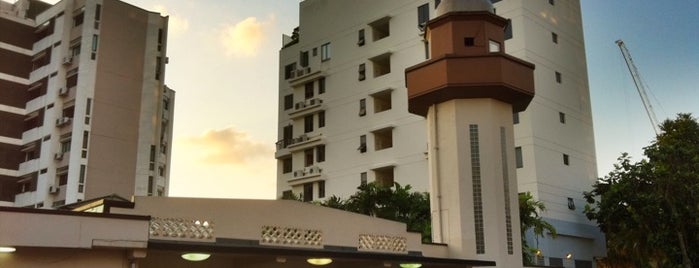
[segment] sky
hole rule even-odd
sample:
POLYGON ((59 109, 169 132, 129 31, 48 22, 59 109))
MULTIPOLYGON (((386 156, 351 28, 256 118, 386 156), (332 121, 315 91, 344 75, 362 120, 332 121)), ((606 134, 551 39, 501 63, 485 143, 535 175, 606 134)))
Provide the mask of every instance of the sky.
MULTIPOLYGON (((298 0, 124 0, 129 3, 145 9, 169 15, 168 58, 165 83, 176 91, 173 150, 172 154, 170 196, 225 198, 275 198, 276 161, 274 156, 277 128, 278 55, 282 34, 290 34, 298 24, 298 0)), ((615 41, 623 38, 647 87, 659 120, 669 119, 682 112, 699 116, 699 30, 699 0, 660 1, 656 0, 581 0, 599 177, 607 174, 622 152, 629 152, 636 161, 642 158, 642 148, 648 145, 655 134, 615 41)))

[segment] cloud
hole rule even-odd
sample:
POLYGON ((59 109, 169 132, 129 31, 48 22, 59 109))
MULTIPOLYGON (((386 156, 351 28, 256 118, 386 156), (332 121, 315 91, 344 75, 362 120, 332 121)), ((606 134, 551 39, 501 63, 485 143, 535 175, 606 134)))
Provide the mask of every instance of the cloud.
POLYGON ((168 11, 166 7, 162 5, 156 5, 153 7, 153 11, 158 12, 165 16, 169 16, 168 25, 168 34, 175 37, 181 36, 189 30, 189 23, 188 19, 172 13, 168 11))
POLYGON ((233 25, 225 25, 221 31, 220 36, 220 40, 226 51, 226 56, 247 57, 253 57, 257 55, 258 51, 266 39, 267 35, 275 21, 275 17, 271 14, 266 21, 260 21, 255 17, 249 17, 233 25))
POLYGON ((250 164, 259 160, 273 159, 274 147, 270 144, 263 143, 253 140, 247 133, 237 130, 231 126, 226 128, 215 130, 209 130, 199 136, 193 137, 187 137, 180 140, 181 145, 184 150, 179 152, 186 154, 203 164, 216 165, 243 165, 250 164))

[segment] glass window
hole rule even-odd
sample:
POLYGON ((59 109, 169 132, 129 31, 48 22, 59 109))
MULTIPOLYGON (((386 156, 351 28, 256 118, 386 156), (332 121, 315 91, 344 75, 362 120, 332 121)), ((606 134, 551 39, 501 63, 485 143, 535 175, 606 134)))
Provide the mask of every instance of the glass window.
POLYGON ((304 118, 304 132, 307 133, 312 132, 313 130, 313 115, 309 115, 304 118))
POLYGON ((418 7, 418 27, 423 30, 429 20, 429 4, 424 4, 418 7))
POLYGON ((522 147, 517 147, 515 148, 516 168, 523 168, 523 160, 522 147))
POLYGON ((325 61, 330 60, 331 56, 331 50, 330 43, 326 43, 321 46, 321 61, 325 61))

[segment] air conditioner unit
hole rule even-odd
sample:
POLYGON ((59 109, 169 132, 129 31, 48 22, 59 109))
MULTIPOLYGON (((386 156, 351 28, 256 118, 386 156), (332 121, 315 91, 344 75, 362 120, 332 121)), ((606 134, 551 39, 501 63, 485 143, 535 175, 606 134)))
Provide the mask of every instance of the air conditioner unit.
POLYGON ((321 104, 322 102, 322 100, 315 98, 314 99, 310 99, 310 105, 312 105, 321 104))
POLYGON ((299 102, 295 104, 295 109, 301 109, 306 107, 305 102, 299 102))
POLYGON ((305 175, 305 171, 303 170, 297 170, 299 171, 294 171, 294 177, 300 177, 305 175))
POLYGON ((54 155, 54 159, 57 160, 62 160, 63 158, 63 153, 57 153, 54 155))
POLYGON ((49 193, 54 194, 55 194, 59 193, 60 189, 58 186, 54 186, 52 184, 49 188, 49 193))
POLYGON ((320 167, 314 166, 309 169, 309 173, 312 174, 319 174, 321 171, 320 167))
POLYGON ((72 63, 73 57, 64 57, 63 59, 63 63, 64 65, 68 65, 72 63))
POLYGON ((299 77, 304 75, 304 70, 302 69, 296 71, 296 76, 299 77))
POLYGON ((67 117, 63 117, 56 120, 56 125, 58 126, 62 126, 69 123, 71 120, 71 118, 67 117))
POLYGON ((309 74, 311 72, 311 68, 309 67, 307 67, 304 69, 306 74, 309 74))
POLYGON ((69 89, 67 88, 60 88, 58 92, 59 96, 64 96, 68 95, 69 89))
POLYGON ((306 141, 310 138, 305 134, 299 136, 299 141, 306 141))

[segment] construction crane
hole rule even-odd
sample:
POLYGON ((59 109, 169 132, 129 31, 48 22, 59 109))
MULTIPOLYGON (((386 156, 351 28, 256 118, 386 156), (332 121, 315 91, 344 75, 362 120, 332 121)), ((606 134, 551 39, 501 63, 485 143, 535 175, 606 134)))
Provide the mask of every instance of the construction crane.
POLYGON ((620 39, 615 42, 619 47, 624 58, 627 66, 632 77, 638 92, 645 108, 647 114, 650 120, 656 135, 660 135, 659 122, 656 117, 654 110, 650 101, 647 95, 645 86, 642 81, 639 73, 631 57, 630 53, 621 39, 620 39))

